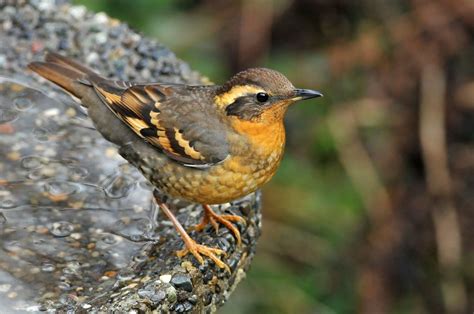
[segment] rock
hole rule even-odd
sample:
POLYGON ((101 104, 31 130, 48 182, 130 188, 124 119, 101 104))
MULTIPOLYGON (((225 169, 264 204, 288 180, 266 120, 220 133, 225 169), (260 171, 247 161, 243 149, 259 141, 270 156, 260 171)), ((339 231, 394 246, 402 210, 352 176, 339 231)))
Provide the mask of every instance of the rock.
MULTIPOLYGON (((174 253, 184 245, 174 229, 158 210, 152 196, 152 188, 139 172, 117 154, 117 148, 103 138, 93 127, 85 112, 67 94, 25 68, 30 61, 43 59, 45 50, 57 50, 86 64, 107 77, 193 84, 201 84, 206 81, 164 46, 141 36, 104 14, 93 14, 81 6, 72 6, 61 0, 32 0, 28 1, 0 1, 0 136, 0 277, 0 307, 2 311, 89 312, 164 312, 172 310, 179 312, 211 312, 224 303, 249 267, 260 231, 260 194, 252 194, 227 206, 225 212, 244 213, 248 225, 240 227, 243 246, 237 247, 232 235, 223 228, 217 235, 212 228, 202 232, 192 232, 191 236, 199 243, 225 249, 232 274, 228 273, 207 260, 201 266, 191 254, 181 259, 174 253)), ((180 202, 174 209, 185 228, 198 223, 203 215, 201 207, 180 202)))
POLYGON ((174 274, 171 280, 171 285, 172 283, 174 287, 178 289, 182 289, 189 292, 192 292, 193 288, 192 282, 190 276, 186 274, 182 273, 177 273, 175 274, 174 274))

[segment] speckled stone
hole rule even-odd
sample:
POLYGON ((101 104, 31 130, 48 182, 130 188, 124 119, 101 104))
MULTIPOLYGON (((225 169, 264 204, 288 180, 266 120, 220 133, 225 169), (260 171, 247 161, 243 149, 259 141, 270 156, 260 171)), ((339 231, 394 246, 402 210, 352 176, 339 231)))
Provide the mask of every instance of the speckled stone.
POLYGON ((192 292, 193 288, 192 282, 190 276, 184 273, 177 273, 175 274, 174 274, 171 280, 171 284, 172 284, 178 289, 182 289, 189 292, 192 292))
MULTIPOLYGON (((152 198, 152 188, 139 172, 118 155, 116 148, 95 131, 85 111, 60 90, 26 69, 28 62, 42 60, 46 50, 53 50, 75 58, 107 76, 122 79, 198 84, 203 82, 203 78, 161 44, 140 36, 127 26, 100 13, 94 14, 79 6, 72 6, 62 0, 0 1, 0 141, 0 309, 21 312, 146 312, 213 312, 225 302, 248 268, 254 253, 260 230, 260 194, 256 193, 216 210, 245 216, 247 224, 240 227, 243 246, 237 247, 233 236, 223 227, 216 233, 211 227, 202 232, 191 232, 191 236, 200 243, 224 249, 228 255, 224 260, 232 269, 231 275, 208 260, 201 266, 191 254, 180 260, 174 253, 184 245, 174 229, 158 210, 152 198)), ((186 229, 200 221, 202 214, 201 206, 173 201, 173 210, 186 229)))

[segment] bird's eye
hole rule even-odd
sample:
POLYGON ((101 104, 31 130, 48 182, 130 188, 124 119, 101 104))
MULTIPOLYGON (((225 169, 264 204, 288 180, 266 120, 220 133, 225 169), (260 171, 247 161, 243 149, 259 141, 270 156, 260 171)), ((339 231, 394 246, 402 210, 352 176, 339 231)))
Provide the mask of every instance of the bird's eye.
POLYGON ((269 95, 268 94, 263 92, 260 92, 256 94, 256 97, 257 101, 262 102, 262 103, 267 101, 269 99, 269 95))

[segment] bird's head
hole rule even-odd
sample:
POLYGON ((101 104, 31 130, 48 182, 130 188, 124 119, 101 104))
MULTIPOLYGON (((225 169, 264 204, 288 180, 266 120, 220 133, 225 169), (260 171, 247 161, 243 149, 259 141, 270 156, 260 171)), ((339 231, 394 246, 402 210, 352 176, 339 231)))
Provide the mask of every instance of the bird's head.
POLYGON ((284 75, 274 70, 263 68, 251 68, 236 74, 219 89, 214 99, 216 104, 220 107, 224 109, 227 116, 233 116, 242 121, 262 123, 270 123, 281 122, 289 105, 297 101, 323 96, 320 92, 306 89, 297 89, 293 85, 284 75))

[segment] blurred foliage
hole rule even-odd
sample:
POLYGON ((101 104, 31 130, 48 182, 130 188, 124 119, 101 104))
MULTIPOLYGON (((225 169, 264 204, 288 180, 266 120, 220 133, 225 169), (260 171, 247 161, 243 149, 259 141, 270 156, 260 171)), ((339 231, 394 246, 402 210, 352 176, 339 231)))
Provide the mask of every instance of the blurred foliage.
POLYGON ((193 67, 216 82, 222 82, 236 71, 252 66, 267 66, 285 73, 296 87, 320 89, 326 97, 302 103, 289 110, 287 119, 288 139, 286 156, 275 178, 264 189, 264 231, 256 259, 250 272, 222 313, 442 313, 465 313, 473 311, 474 279, 472 244, 474 217, 474 146, 474 105, 473 54, 474 13, 473 2, 466 0, 329 1, 319 0, 258 0, 254 1, 168 0, 105 1, 75 0, 95 11, 104 11, 163 43, 193 67))

